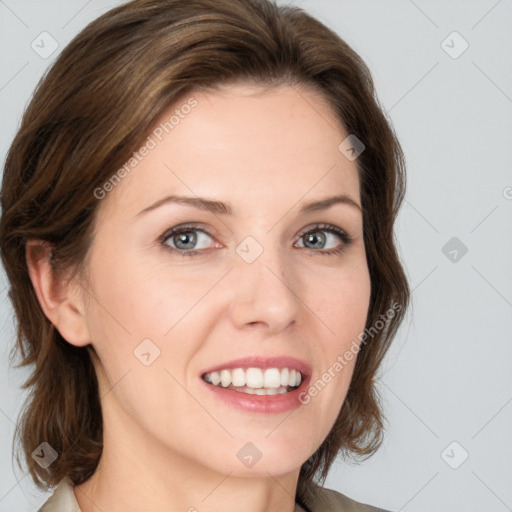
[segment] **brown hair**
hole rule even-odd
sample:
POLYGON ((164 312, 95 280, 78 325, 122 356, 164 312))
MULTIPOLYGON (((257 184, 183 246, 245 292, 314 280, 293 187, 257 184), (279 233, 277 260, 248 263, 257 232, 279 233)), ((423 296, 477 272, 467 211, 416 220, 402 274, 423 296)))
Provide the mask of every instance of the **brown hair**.
POLYGON ((360 183, 365 246, 372 287, 366 327, 373 336, 361 344, 348 393, 332 430, 317 451, 301 467, 297 494, 313 489, 325 476, 340 451, 350 459, 374 454, 383 440, 384 419, 376 386, 376 373, 408 306, 410 290, 395 247, 393 225, 405 192, 405 164, 401 147, 376 97, 371 75, 361 58, 333 31, 297 7, 280 7, 268 0, 136 0, 111 10, 85 27, 63 51, 39 83, 7 155, 3 177, 1 201, 0 252, 10 285, 9 295, 18 322, 17 342, 12 351, 21 357, 20 367, 33 365, 33 370, 23 387, 31 390, 20 416, 18 434, 29 473, 39 487, 55 485, 67 475, 76 486, 93 475, 102 452, 102 416, 96 376, 87 347, 76 347, 65 341, 44 314, 29 278, 25 253, 27 240, 40 239, 52 248, 52 270, 58 275, 83 270, 93 234, 98 203, 94 190, 109 179, 138 147, 160 114, 185 93, 243 79, 270 86, 282 84, 311 86, 321 91, 348 132, 364 142, 365 150, 356 160, 360 183), (58 458, 45 470, 30 455, 45 440, 58 452, 58 458), (394 308, 395 314, 380 331, 374 327, 383 313, 394 308))

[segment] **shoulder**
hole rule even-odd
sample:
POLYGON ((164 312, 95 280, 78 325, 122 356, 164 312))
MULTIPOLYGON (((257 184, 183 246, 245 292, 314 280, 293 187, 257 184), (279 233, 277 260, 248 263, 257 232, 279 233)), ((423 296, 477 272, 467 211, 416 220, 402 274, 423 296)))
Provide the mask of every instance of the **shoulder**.
POLYGON ((81 512, 73 491, 73 485, 69 479, 65 478, 58 484, 53 493, 36 512, 81 512))
POLYGON ((358 502, 334 490, 318 486, 313 489, 309 490, 304 498, 305 504, 310 508, 311 512, 389 512, 387 510, 370 505, 358 502))

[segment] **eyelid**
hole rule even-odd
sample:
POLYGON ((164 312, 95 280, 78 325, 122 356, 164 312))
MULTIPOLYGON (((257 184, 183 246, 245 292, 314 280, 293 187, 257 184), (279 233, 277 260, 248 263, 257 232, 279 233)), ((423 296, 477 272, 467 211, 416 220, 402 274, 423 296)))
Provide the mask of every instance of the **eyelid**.
POLYGON ((174 234, 178 234, 182 232, 193 231, 201 231, 213 238, 219 236, 216 231, 208 225, 200 222, 193 222, 180 224, 168 229, 159 237, 159 241, 164 241, 172 235, 174 234))
POLYGON ((314 223, 307 226, 300 231, 298 235, 300 237, 309 232, 317 230, 320 231, 324 230, 328 231, 330 230, 340 235, 343 234, 350 238, 350 236, 347 231, 340 227, 333 224, 318 222, 320 223, 314 223))

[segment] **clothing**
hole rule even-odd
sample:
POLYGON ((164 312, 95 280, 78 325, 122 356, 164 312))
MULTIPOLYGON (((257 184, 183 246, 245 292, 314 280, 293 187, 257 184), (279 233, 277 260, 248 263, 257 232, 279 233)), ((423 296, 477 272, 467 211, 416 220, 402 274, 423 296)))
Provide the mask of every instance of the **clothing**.
MULTIPOLYGON (((390 512, 385 510, 357 502, 334 490, 319 487, 316 491, 310 493, 303 501, 304 505, 312 512, 390 512)), ((65 477, 58 485, 52 494, 37 512, 81 512, 73 491, 73 487, 71 481, 65 477)))
POLYGON ((334 490, 322 487, 318 487, 302 499, 303 503, 309 508, 311 512, 389 512, 387 510, 358 502, 334 490))

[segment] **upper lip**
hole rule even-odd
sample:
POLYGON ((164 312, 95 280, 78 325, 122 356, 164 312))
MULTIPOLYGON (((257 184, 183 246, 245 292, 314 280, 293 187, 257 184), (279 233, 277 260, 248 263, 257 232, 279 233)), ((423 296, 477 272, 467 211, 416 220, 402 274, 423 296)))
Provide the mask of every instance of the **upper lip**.
POLYGON ((225 369, 246 368, 250 368, 252 367, 264 369, 271 368, 288 368, 300 371, 303 377, 307 376, 311 374, 311 366, 305 362, 290 356, 260 357, 262 356, 252 356, 250 357, 245 357, 221 363, 202 371, 201 375, 225 369))

